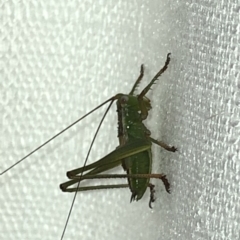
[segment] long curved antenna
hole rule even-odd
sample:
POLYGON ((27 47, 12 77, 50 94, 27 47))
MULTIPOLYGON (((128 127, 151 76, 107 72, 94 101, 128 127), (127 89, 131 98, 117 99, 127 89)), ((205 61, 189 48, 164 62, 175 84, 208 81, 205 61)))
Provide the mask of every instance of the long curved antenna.
POLYGON ((21 159, 19 160, 15 163, 6 169, 2 172, 0 174, 1 175, 5 174, 8 171, 13 168, 20 163, 30 156, 43 147, 53 140, 66 131, 83 119, 101 107, 107 103, 107 102, 112 101, 111 104, 116 98, 117 100, 118 95, 117 95, 113 97, 112 97, 101 104, 86 114, 82 117, 78 119, 74 122, 59 132, 36 148, 21 159))
MULTIPOLYGON (((105 112, 99 124, 95 133, 92 141, 90 146, 86 157, 84 162, 83 169, 83 170, 80 176, 79 177, 78 186, 77 184, 77 189, 79 188, 81 179, 84 171, 84 167, 85 167, 90 153, 93 145, 95 141, 97 135, 104 120, 111 106, 115 99, 117 99, 119 95, 117 95, 105 102, 105 103, 111 100, 111 102, 105 112)), ((77 190, 74 195, 70 209, 65 224, 62 234, 61 239, 62 240, 65 234, 68 223, 71 215, 76 198, 77 194, 77 190)))

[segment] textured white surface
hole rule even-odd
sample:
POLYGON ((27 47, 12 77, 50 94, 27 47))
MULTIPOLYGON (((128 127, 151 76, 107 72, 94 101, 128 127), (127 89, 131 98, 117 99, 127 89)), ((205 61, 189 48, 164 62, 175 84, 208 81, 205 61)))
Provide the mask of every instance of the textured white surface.
MULTIPOLYGON (((154 148, 154 172, 166 173, 172 186, 172 194, 168 195, 164 190, 161 182, 156 182, 157 200, 152 211, 148 207, 148 192, 140 202, 129 203, 130 195, 129 190, 113 190, 79 193, 64 239, 102 239, 107 240, 130 239, 217 239, 235 240, 240 238, 239 143, 240 128, 239 117, 240 113, 239 46, 240 42, 239 33, 239 1, 183 1, 97 1, 60 1, 52 0, 36 3, 25 1, 1 1, 0 80, 1 127, 0 140, 0 167, 2 171, 59 130, 108 98, 119 92, 128 93, 139 73, 140 64, 144 62, 146 69, 145 79, 139 88, 144 86, 163 64, 167 53, 172 51, 172 59, 168 70, 154 87, 149 95, 152 100, 153 110, 147 122, 153 136, 177 147, 179 152, 169 153, 159 148, 154 148)), ((61 192, 58 185, 66 180, 65 172, 82 165, 91 139, 104 109, 88 118, 73 129, 1 177, 0 182, 1 195, 0 240, 22 239, 37 240, 60 239, 73 195, 61 192)), ((116 147, 118 143, 115 106, 106 120, 90 158, 93 162, 116 147)))

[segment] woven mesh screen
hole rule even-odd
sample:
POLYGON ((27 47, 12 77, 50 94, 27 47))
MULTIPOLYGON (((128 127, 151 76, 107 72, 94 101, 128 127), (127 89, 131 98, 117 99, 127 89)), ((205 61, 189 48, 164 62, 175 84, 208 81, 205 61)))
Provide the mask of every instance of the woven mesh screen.
MULTIPOLYGON (((149 192, 138 202, 129 203, 131 194, 129 189, 93 191, 78 194, 64 238, 69 239, 127 240, 138 239, 207 239, 216 240, 223 239, 234 240, 240 238, 239 164, 240 102, 239 61, 239 4, 238 0, 226 1, 161 1, 60 1, 53 0, 41 2, 21 1, 7 1, 1 3, 1 40, 0 51, 1 57, 0 84, 1 124, 0 171, 4 170, 56 133, 116 93, 128 93, 139 74, 140 64, 145 63, 145 77, 139 87, 140 91, 163 65, 168 52, 172 52, 170 66, 148 94, 153 107, 146 124, 154 137, 178 148, 178 152, 170 153, 156 146, 153 147, 153 173, 166 173, 171 185, 171 194, 166 193, 161 182, 156 180, 152 181, 156 187, 156 201, 151 211, 148 207, 149 192)), ((102 108, 47 146, 0 177, 1 196, 0 239, 49 240, 60 239, 62 234, 72 200, 74 194, 61 192, 58 185, 67 180, 66 171, 82 166, 96 128, 104 112, 102 108)), ((118 146, 116 109, 114 104, 102 127, 88 161, 96 161, 118 146)), ((105 184, 115 182, 127 182, 124 180, 106 180, 105 184)), ((120 167, 115 172, 123 173, 120 167)))

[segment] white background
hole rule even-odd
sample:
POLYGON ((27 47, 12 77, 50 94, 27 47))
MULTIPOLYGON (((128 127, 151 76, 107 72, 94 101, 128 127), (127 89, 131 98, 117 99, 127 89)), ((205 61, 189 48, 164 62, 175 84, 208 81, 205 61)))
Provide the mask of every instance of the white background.
MULTIPOLYGON (((153 109, 146 123, 154 137, 179 148, 178 153, 170 153, 158 147, 153 147, 153 173, 166 173, 171 185, 172 194, 167 194, 161 182, 155 180, 157 199, 152 210, 148 209, 149 193, 147 192, 141 201, 129 203, 131 195, 129 189, 84 192, 78 195, 64 239, 102 239, 107 240, 156 239, 223 239, 232 240, 239 239, 240 228, 239 147, 240 124, 239 35, 239 1, 156 1, 52 1, 1 1, 0 84, 1 123, 0 142, 0 167, 2 171, 60 130, 108 98, 120 92, 128 94, 139 73, 140 64, 145 63, 145 77, 140 87, 141 90, 163 65, 168 52, 172 53, 170 66, 148 95, 152 101, 153 109)), ((82 122, 72 130, 0 177, 0 239, 49 240, 60 239, 72 199, 73 194, 60 192, 59 184, 67 180, 66 171, 82 165, 96 127, 104 111, 101 109, 82 122)), ((89 160, 94 161, 105 155, 118 145, 117 132, 116 110, 115 104, 105 121, 89 160)))

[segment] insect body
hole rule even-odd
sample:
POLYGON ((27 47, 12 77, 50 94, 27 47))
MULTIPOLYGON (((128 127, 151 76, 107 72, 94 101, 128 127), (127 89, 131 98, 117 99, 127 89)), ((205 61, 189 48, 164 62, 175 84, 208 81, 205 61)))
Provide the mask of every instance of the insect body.
POLYGON ((152 173, 152 158, 151 147, 153 142, 169 151, 175 152, 177 150, 175 147, 171 147, 160 141, 154 139, 150 137, 150 132, 142 122, 148 117, 148 112, 151 108, 150 100, 145 96, 155 82, 167 68, 170 61, 169 53, 164 66, 138 96, 133 94, 136 89, 143 76, 144 72, 143 66, 141 66, 140 75, 136 81, 131 91, 128 95, 124 94, 118 94, 111 98, 101 105, 99 107, 111 100, 111 105, 114 100, 117 100, 118 126, 118 136, 120 145, 115 150, 99 160, 93 163, 71 171, 67 172, 67 176, 70 180, 60 185, 60 188, 65 192, 73 192, 99 189, 114 188, 120 188, 129 187, 132 193, 131 200, 140 200, 149 186, 150 190, 150 198, 149 205, 151 208, 151 203, 155 201, 154 194, 154 185, 150 183, 150 178, 157 178, 162 180, 165 186, 167 192, 170 192, 170 185, 165 175, 152 173), (80 182, 87 179, 95 179, 98 178, 128 178, 128 184, 106 185, 79 187, 80 182), (103 174, 105 171, 121 165, 126 172, 126 174, 103 174), (72 185, 78 183, 78 187, 72 187, 72 185))

